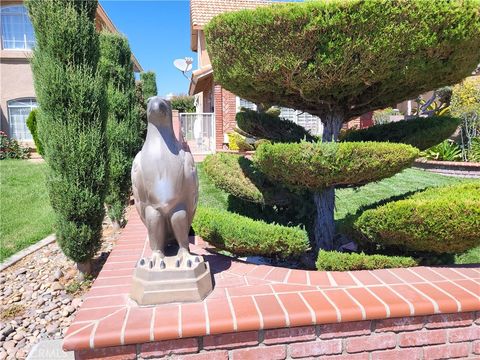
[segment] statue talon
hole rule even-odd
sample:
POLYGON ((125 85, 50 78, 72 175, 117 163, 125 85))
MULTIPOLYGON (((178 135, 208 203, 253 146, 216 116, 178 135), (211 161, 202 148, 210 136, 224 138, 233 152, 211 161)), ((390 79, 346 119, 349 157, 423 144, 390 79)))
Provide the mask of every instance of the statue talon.
POLYGON ((166 267, 166 265, 164 261, 162 259, 160 262, 160 269, 165 269, 166 267))
POLYGON ((154 264, 154 266, 160 266, 160 264, 163 260, 164 256, 162 252, 158 251, 154 251, 152 255, 152 260, 154 264))

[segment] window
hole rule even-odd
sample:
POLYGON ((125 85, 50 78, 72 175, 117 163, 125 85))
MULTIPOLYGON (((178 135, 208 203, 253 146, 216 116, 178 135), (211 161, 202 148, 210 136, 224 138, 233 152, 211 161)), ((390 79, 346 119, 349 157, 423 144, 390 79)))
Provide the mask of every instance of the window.
POLYGON ((10 128, 10 137, 19 140, 33 140, 32 136, 26 124, 26 120, 32 110, 37 107, 36 99, 22 99, 20 100, 13 100, 8 102, 8 112, 10 128))
POLYGON ((33 48, 35 41, 33 28, 26 9, 22 4, 17 6, 7 6, 1 7, 1 21, 2 25, 1 29, 2 41, 2 45, 3 49, 20 49, 29 50, 33 48))
POLYGON ((238 105, 239 106, 238 111, 239 111, 243 108, 249 109, 252 110, 256 110, 257 108, 256 104, 253 104, 255 103, 249 101, 242 98, 239 98, 238 105))

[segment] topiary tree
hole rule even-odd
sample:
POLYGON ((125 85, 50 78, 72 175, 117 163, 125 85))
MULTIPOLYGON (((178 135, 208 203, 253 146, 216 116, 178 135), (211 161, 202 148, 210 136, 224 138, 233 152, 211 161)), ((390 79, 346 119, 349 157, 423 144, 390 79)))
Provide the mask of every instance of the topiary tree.
POLYGON ((51 203, 56 215, 56 224, 55 229, 58 243, 65 254, 77 263, 80 271, 89 272, 92 258, 100 246, 104 213, 104 200, 108 182, 108 164, 106 126, 107 107, 105 87, 105 83, 98 71, 99 54, 99 41, 94 22, 98 1, 71 0, 67 1, 53 0, 28 0, 26 3, 35 32, 36 44, 32 61, 35 88, 39 105, 38 133, 45 150, 45 158, 49 169, 47 183, 51 203))
POLYGON ((43 156, 44 154, 43 146, 38 136, 37 123, 37 109, 33 109, 30 113, 28 117, 27 116, 26 124, 32 136, 33 140, 34 141, 37 153, 43 156))
MULTIPOLYGON (((323 142, 337 141, 342 124, 354 117, 415 97, 421 93, 456 83, 470 74, 480 60, 480 0, 438 0, 433 6, 430 0, 348 0, 344 1, 321 1, 272 5, 251 10, 225 13, 214 18, 206 27, 207 47, 215 74, 215 80, 228 90, 265 108, 271 105, 286 106, 319 116, 323 124, 323 142)), ((261 145, 257 153, 257 168, 273 182, 279 181, 290 187, 306 189, 314 194, 316 209, 314 234, 317 247, 329 249, 333 248, 334 226, 334 186, 349 186, 380 179, 391 175, 409 165, 415 155, 414 150, 408 147, 401 149, 406 157, 402 161, 392 153, 398 150, 393 146, 357 143, 353 145, 333 146, 322 144, 308 145, 301 143, 284 145, 278 144, 261 145), (359 161, 374 172, 370 176, 366 175, 354 161, 359 161), (377 146, 384 153, 374 156, 377 146), (376 164, 384 171, 374 171, 376 164), (351 172, 352 168, 358 169, 360 173, 351 172)))
POLYGON ((118 229, 123 221, 125 209, 128 204, 131 186, 131 167, 135 154, 141 149, 144 124, 138 112, 135 94, 135 82, 131 52, 128 41, 124 36, 103 31, 100 36, 100 44, 101 54, 99 68, 103 77, 107 82, 108 113, 107 124, 108 151, 109 157, 109 181, 108 192, 105 200, 109 217, 112 221, 114 228, 118 229))
POLYGON ((140 78, 142 83, 142 86, 143 96, 145 100, 148 100, 150 97, 157 96, 157 92, 156 77, 155 72, 151 71, 147 71, 140 74, 140 78))

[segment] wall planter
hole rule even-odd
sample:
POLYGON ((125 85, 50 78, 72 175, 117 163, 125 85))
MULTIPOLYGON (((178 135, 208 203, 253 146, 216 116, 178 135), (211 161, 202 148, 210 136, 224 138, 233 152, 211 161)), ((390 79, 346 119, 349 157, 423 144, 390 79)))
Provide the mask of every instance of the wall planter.
POLYGON ((417 159, 414 163, 413 167, 421 169, 432 172, 439 173, 444 175, 460 177, 471 178, 480 178, 480 163, 476 162, 461 162, 441 161, 437 161, 422 159, 417 159))
POLYGON ((215 289, 203 302, 140 307, 128 297, 133 269, 138 258, 151 250, 145 244, 146 230, 136 213, 132 213, 125 229, 77 314, 64 339, 64 350, 74 350, 77 359, 109 358, 120 359, 180 358, 189 359, 241 359, 260 358, 277 359, 311 357, 329 355, 332 359, 351 358, 384 359, 390 356, 408 359, 468 356, 480 355, 480 302, 478 295, 480 272, 479 267, 419 267, 407 269, 343 272, 306 271, 251 264, 208 252, 209 246, 199 238, 192 239, 191 250, 204 256, 209 262, 215 278, 215 289))

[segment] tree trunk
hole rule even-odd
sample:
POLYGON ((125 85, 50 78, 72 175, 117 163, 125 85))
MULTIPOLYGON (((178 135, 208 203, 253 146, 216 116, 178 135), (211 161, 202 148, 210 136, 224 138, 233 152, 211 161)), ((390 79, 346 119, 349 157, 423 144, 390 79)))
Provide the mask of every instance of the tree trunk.
MULTIPOLYGON (((314 201, 316 208, 316 212, 314 226, 314 233, 316 250, 322 249, 327 250, 334 250, 334 245, 335 225, 334 220, 335 198, 335 190, 333 186, 314 194, 314 201)), ((329 113, 331 114, 322 115, 321 117, 324 128, 322 138, 322 142, 334 142, 338 141, 339 134, 344 120, 344 116, 336 113, 329 113)))
POLYGON ((334 215, 335 201, 335 192, 334 187, 329 187, 323 191, 314 194, 314 201, 316 208, 316 213, 314 225, 314 230, 316 249, 333 250, 334 246, 333 242, 335 233, 334 215))
POLYGON ((81 281, 85 280, 86 276, 91 275, 93 271, 93 263, 92 259, 86 261, 81 263, 77 263, 77 269, 78 271, 77 278, 80 282, 81 281))
POLYGON ((321 118, 323 124, 323 128, 322 141, 325 142, 337 142, 340 131, 344 121, 344 116, 340 114, 336 113, 329 113, 331 114, 322 115, 321 118))

